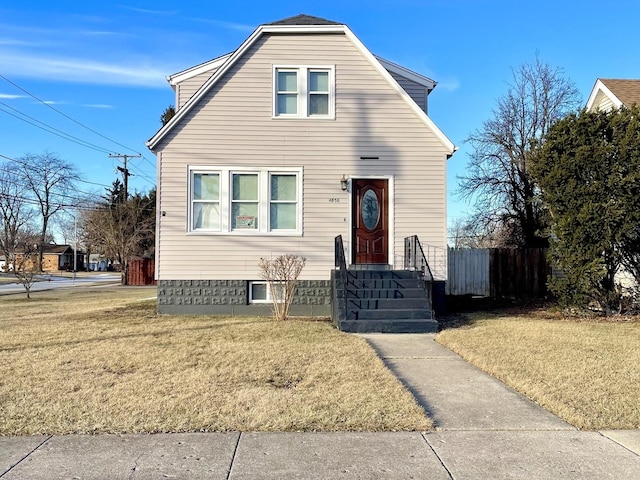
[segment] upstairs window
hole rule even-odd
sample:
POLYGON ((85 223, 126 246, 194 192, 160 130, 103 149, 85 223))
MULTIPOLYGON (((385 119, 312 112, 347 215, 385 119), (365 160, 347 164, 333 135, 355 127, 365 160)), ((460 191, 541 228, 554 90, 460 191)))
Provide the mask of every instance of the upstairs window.
POLYGON ((309 97, 308 108, 309 116, 318 115, 329 115, 329 99, 330 95, 329 84, 329 72, 321 70, 310 70, 308 74, 309 76, 309 97))
POLYGON ((334 118, 335 113, 335 82, 334 67, 275 66, 274 71, 274 117, 283 118, 334 118))
POLYGON ((297 76, 298 78, 298 72, 294 70, 279 70, 277 73, 277 109, 278 115, 297 115, 298 111, 298 94, 299 90, 297 76))

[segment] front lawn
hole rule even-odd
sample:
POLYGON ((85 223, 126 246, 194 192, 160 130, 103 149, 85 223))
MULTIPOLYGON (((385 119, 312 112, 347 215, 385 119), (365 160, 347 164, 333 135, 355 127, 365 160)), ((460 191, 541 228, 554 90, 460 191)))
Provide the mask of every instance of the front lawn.
POLYGON ((0 435, 120 432, 260 431, 333 431, 428 430, 433 425, 409 393, 392 374, 363 339, 336 331, 328 321, 298 320, 275 322, 268 318, 161 316, 155 314, 155 288, 100 287, 36 293, 30 301, 21 296, 0 297, 0 435))
POLYGON ((479 313, 468 315, 466 324, 444 330, 437 336, 437 341, 459 354, 466 360, 498 378, 578 428, 590 430, 613 429, 640 429, 640 319, 611 321, 565 319, 549 312, 539 311, 522 314, 479 313))

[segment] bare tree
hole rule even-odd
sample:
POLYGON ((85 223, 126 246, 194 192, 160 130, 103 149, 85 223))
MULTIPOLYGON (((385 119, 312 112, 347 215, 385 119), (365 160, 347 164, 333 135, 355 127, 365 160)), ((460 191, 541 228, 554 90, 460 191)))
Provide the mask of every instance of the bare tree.
POLYGON ((291 254, 284 254, 271 259, 260 258, 259 264, 262 278, 267 281, 272 300, 273 308, 273 315, 276 320, 287 320, 289 310, 294 298, 298 278, 306 263, 306 258, 291 254))
POLYGON ((484 122, 483 126, 471 134, 467 140, 473 147, 466 175, 460 177, 460 194, 475 201, 474 222, 490 230, 492 225, 501 225, 508 233, 507 243, 511 246, 538 247, 548 245, 547 220, 539 198, 539 190, 530 173, 529 158, 540 145, 541 140, 552 124, 579 106, 579 94, 574 84, 564 77, 561 69, 549 66, 536 57, 533 63, 523 65, 513 71, 513 78, 508 91, 498 102, 492 118, 484 122))
POLYGON ((18 283, 24 287, 27 298, 30 298, 30 291, 33 284, 36 281, 37 269, 36 263, 38 259, 38 247, 31 242, 25 241, 20 245, 16 246, 12 253, 13 271, 18 283))
POLYGON ((127 200, 112 196, 116 199, 106 204, 97 205, 94 210, 83 213, 81 224, 87 243, 121 265, 121 283, 125 285, 127 275, 128 259, 134 256, 149 254, 153 249, 155 230, 155 191, 147 195, 135 194, 127 200))
POLYGON ((17 162, 28 193, 34 200, 40 216, 39 249, 37 267, 41 270, 42 262, 42 245, 46 242, 50 221, 56 214, 74 202, 75 190, 75 184, 79 178, 77 171, 73 165, 49 152, 38 155, 27 154, 17 162))
POLYGON ((24 188, 21 177, 13 161, 0 165, 0 248, 7 262, 7 267, 10 266, 18 244, 33 233, 30 223, 34 215, 32 205, 23 193, 24 188))
POLYGON ((478 221, 474 218, 465 218, 463 219, 456 219, 448 229, 448 245, 454 248, 502 248, 512 246, 511 239, 511 231, 508 226, 496 223, 492 223, 486 224, 478 221))

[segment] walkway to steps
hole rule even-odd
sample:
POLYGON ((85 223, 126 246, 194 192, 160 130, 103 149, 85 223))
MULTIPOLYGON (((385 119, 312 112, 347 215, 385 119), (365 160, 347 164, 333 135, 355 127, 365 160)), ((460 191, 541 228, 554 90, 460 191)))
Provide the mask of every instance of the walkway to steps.
POLYGON ((425 434, 425 439, 446 467, 453 479, 470 478, 577 479, 606 478, 617 479, 640 478, 640 430, 590 432, 578 430, 496 379, 464 361, 461 357, 435 342, 435 334, 371 334, 359 334, 366 339, 389 368, 410 391, 435 422, 436 432, 425 434))

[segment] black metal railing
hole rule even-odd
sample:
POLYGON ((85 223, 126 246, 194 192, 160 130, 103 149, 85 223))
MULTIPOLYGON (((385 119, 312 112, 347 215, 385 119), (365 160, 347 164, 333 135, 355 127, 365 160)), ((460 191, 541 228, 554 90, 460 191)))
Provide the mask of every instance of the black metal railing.
POLYGON ((345 256, 343 240, 341 235, 338 235, 335 239, 335 266, 340 272, 340 276, 346 294, 347 276, 347 271, 346 256, 345 256))
POLYGON ((341 286, 340 292, 337 288, 336 284, 336 293, 342 298, 344 311, 346 311, 347 299, 348 275, 346 259, 343 240, 341 235, 335 236, 334 247, 335 269, 339 275, 341 286))
POLYGON ((434 278, 423 250, 417 235, 404 238, 404 266, 405 270, 413 270, 419 272, 424 288, 430 302, 432 301, 432 290, 434 278))
POLYGON ((434 278, 423 250, 417 235, 413 235, 405 238, 404 267, 407 270, 412 270, 419 271, 425 281, 433 282, 434 278))

